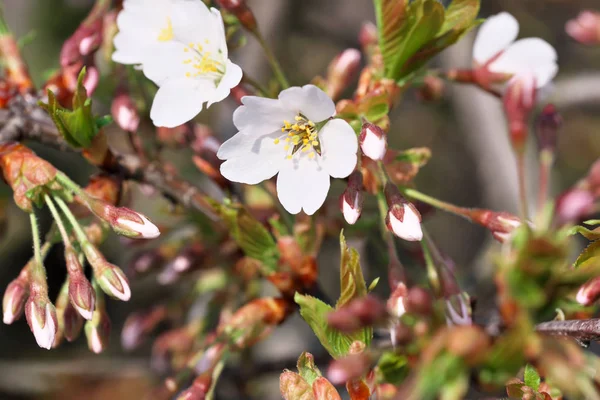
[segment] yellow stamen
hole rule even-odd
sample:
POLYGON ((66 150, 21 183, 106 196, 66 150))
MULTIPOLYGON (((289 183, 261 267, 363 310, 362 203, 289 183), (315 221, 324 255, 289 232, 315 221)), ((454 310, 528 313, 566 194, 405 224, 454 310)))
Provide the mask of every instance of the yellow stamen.
POLYGON ((312 159, 315 157, 315 153, 314 152, 310 152, 312 153, 308 154, 308 156, 311 160, 312 159))
POLYGON ((167 19, 167 27, 162 29, 159 34, 158 37, 158 41, 159 41, 163 42, 172 40, 174 36, 172 24, 171 20, 168 16, 167 19))
POLYGON ((280 139, 278 138, 277 137, 274 141, 274 144, 279 144, 280 143, 280 139))

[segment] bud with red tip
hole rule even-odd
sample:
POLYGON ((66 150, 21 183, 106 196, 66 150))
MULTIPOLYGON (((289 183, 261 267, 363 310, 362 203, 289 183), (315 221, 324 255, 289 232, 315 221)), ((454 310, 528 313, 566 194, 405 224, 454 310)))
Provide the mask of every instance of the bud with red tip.
POLYGON ((229 12, 237 17, 240 22, 244 27, 250 31, 254 32, 257 27, 257 23, 254 15, 247 5, 245 0, 217 0, 218 5, 223 9, 229 12))
POLYGON ((576 296, 576 301, 584 306, 589 306, 596 302, 600 297, 600 277, 595 277, 590 280, 581 286, 576 296))
POLYGON ((65 259, 69 278, 68 293, 70 301, 80 315, 87 320, 91 320, 95 304, 95 295, 94 290, 91 284, 86 278, 76 252, 70 247, 66 247, 65 252, 65 259))
POLYGON ((13 280, 7 287, 3 299, 3 322, 6 324, 11 324, 21 316, 26 302, 29 295, 29 274, 28 269, 31 262, 21 271, 18 277, 13 280))
POLYGON ((152 223, 149 219, 142 214, 125 207, 116 207, 99 199, 89 197, 82 199, 88 208, 99 218, 109 223, 112 229, 119 234, 131 238, 142 239, 152 239, 158 237, 160 234, 158 227, 152 223))
POLYGON ((90 243, 86 243, 82 245, 82 249, 88 261, 92 267, 94 272, 94 276, 98 284, 104 292, 114 298, 124 301, 128 301, 131 296, 131 290, 127 278, 120 268, 108 262, 95 246, 90 243))
POLYGON ((524 74, 515 77, 509 82, 503 98, 505 112, 508 120, 511 142, 515 150, 520 152, 524 150, 525 144, 527 137, 527 121, 531 112, 535 105, 537 93, 535 76, 532 74, 524 74))
POLYGON ((97 303, 91 320, 87 321, 84 328, 88 344, 90 350, 97 354, 101 353, 108 345, 110 334, 111 323, 108 315, 105 309, 104 298, 97 283, 95 281, 93 284, 96 294, 97 303))
POLYGON ((547 104, 537 118, 535 126, 535 132, 538 140, 538 144, 541 151, 549 151, 553 153, 555 151, 557 143, 558 132, 563 122, 562 117, 553 104, 547 104))
POLYGON ((328 314, 327 319, 328 325, 339 331, 350 333, 367 326, 370 326, 387 320, 388 316, 385 304, 379 299, 371 294, 365 297, 354 299, 342 307, 328 314))
POLYGON ((387 141, 385 132, 379 126, 369 123, 365 123, 363 126, 359 137, 359 141, 363 154, 375 161, 382 160, 386 153, 387 149, 387 141))
POLYGON ((71 37, 67 39, 64 43, 60 53, 60 63, 62 67, 66 67, 76 63, 97 50, 102 42, 102 18, 88 23, 82 23, 71 37))
POLYGON ((346 49, 341 53, 329 64, 327 74, 327 80, 326 93, 333 99, 338 98, 343 91, 350 83, 356 74, 360 65, 361 59, 361 52, 355 49, 346 49))
POLYGON ((582 11, 577 18, 568 21, 565 27, 566 32, 574 39, 582 44, 591 45, 600 44, 600 13, 589 11, 582 11))
POLYGON ((111 106, 111 113, 114 120, 122 130, 129 132, 136 132, 140 123, 140 117, 137 108, 128 93, 119 93, 113 100, 111 106))
POLYGON ((69 300, 69 285, 66 281, 56 301, 56 307, 58 326, 58 333, 56 336, 56 340, 53 347, 57 347, 62 339, 63 336, 65 338, 70 342, 76 339, 79 335, 83 326, 83 319, 78 311, 69 300))
POLYGON ((56 310, 46 294, 40 293, 32 292, 25 307, 25 313, 27 321, 39 347, 47 349, 51 349, 54 343, 58 326, 56 310))
POLYGON ((431 102, 440 100, 443 96, 445 85, 444 81, 440 78, 436 76, 432 75, 428 75, 423 78, 423 83, 419 90, 417 94, 420 99, 424 101, 429 101, 431 102))
POLYGON ((389 209, 385 220, 387 228, 395 235, 407 241, 418 241, 422 240, 423 236, 421 225, 421 218, 420 214, 414 205, 406 200, 400 193, 398 189, 395 185, 388 182, 385 188, 385 193, 386 199, 389 209))
POLYGON ((377 27, 371 21, 363 23, 361 27, 359 34, 359 42, 364 52, 369 52, 373 46, 377 45, 378 41, 378 32, 377 27))
POLYGON ((469 216, 473 222, 480 224, 492 232, 492 234, 496 240, 502 243, 510 239, 513 232, 521 226, 522 222, 518 217, 506 212, 495 212, 490 210, 478 209, 474 209, 469 211, 469 216))
POLYGON ((362 175, 359 171, 355 171, 349 176, 347 188, 340 197, 340 208, 347 223, 351 225, 355 224, 361 215, 364 200, 363 189, 362 175))

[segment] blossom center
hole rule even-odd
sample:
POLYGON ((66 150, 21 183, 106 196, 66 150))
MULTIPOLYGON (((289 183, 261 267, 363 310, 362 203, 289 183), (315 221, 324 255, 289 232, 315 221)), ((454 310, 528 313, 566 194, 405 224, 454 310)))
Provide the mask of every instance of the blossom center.
MULTIPOLYGON (((315 158, 315 153, 321 155, 321 148, 318 136, 317 128, 315 123, 300 113, 295 117, 295 123, 284 120, 281 130, 284 133, 288 133, 284 140, 285 144, 284 149, 288 154, 286 158, 291 159, 298 151, 301 154, 307 154, 310 159, 315 158)), ((279 144, 281 140, 280 138, 274 140, 274 144, 279 144)))
MULTIPOLYGON (((215 55, 212 51, 205 50, 203 45, 199 43, 189 43, 187 47, 184 48, 184 52, 189 53, 190 57, 183 60, 183 64, 189 65, 191 67, 191 71, 186 71, 185 76, 189 78, 202 77, 209 77, 217 80, 221 79, 225 72, 225 64, 221 61, 222 57, 220 49, 215 55)), ((210 43, 208 39, 204 40, 206 45, 210 43)))
POLYGON ((158 41, 164 42, 172 40, 174 37, 172 22, 170 18, 171 17, 167 17, 167 26, 160 31, 158 37, 158 41))

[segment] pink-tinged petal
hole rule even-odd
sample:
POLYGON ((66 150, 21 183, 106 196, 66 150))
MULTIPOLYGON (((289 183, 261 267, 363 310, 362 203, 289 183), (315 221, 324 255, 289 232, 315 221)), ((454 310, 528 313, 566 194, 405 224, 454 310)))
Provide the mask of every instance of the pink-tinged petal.
POLYGON ((490 17, 484 22, 480 28, 475 41, 473 49, 473 58, 479 65, 483 65, 489 60, 505 49, 517 38, 519 30, 519 25, 516 19, 510 13, 503 12, 490 17))
POLYGON ((518 75, 532 73, 536 79, 536 83, 538 88, 542 87, 549 83, 554 77, 558 71, 556 50, 547 42, 539 38, 526 38, 518 41, 514 43, 496 60, 489 66, 490 71, 500 73, 506 73, 518 75))
POLYGON ((285 160, 282 166, 277 179, 277 191, 279 200, 285 209, 292 214, 297 214, 303 209, 306 214, 311 215, 315 213, 324 203, 330 186, 330 178, 328 173, 321 167, 316 159, 310 159, 307 157, 295 157, 293 160, 285 160))
POLYGON ((355 168, 357 161, 358 140, 354 131, 350 125, 345 121, 340 119, 334 119, 329 122, 323 127, 319 133, 319 138, 321 143, 322 153, 321 159, 323 168, 334 178, 343 178, 348 176, 355 168))
POLYGON ((306 85, 302 87, 293 87, 283 90, 279 95, 279 99, 284 103, 285 107, 297 113, 301 113, 314 122, 321 122, 331 117, 335 114, 335 104, 324 91, 313 85, 306 85))

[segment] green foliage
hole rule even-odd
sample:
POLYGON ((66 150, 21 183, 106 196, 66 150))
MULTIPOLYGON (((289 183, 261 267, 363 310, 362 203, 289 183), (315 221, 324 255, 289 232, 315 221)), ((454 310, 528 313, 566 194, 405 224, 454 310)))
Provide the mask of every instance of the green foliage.
POLYGON ((387 383, 400 384, 407 376, 410 370, 408 363, 408 359, 405 355, 392 352, 385 352, 380 358, 378 364, 378 371, 380 375, 380 380, 387 383))
POLYGON ((300 356, 297 362, 297 368, 300 375, 307 383, 311 386, 317 378, 321 377, 322 375, 320 371, 314 362, 314 358, 311 353, 303 352, 300 356))
POLYGON ((539 374, 535 368, 529 364, 527 364, 527 365, 524 372, 524 380, 525 384, 534 390, 538 391, 541 381, 541 379, 539 374))
POLYGON ((294 300, 300 307, 300 314, 309 325, 323 346, 333 358, 338 358, 348 355, 351 344, 356 341, 361 341, 368 347, 372 338, 372 327, 367 327, 351 334, 342 333, 328 326, 327 321, 327 315, 351 301, 358 298, 366 296, 368 292, 359 261, 359 256, 356 250, 347 248, 343 232, 340 235, 341 259, 340 273, 341 287, 341 294, 335 309, 329 305, 314 297, 297 293, 294 300))
POLYGON ((384 77, 397 81, 401 81, 420 68, 435 55, 456 42, 481 22, 476 19, 480 5, 480 0, 454 0, 446 10, 437 0, 417 0, 410 2, 406 0, 374 0, 375 9, 379 34, 379 42, 385 68, 384 77))
MULTIPOLYGON (((94 138, 99 130, 98 122, 92 114, 92 102, 87 96, 87 91, 83 85, 83 81, 86 71, 85 66, 80 72, 77 83, 77 87, 73 96, 72 105, 72 111, 61 106, 53 92, 48 89, 48 103, 39 102, 39 105, 48 112, 63 138, 71 145, 76 148, 89 148, 92 144, 94 138)), ((99 124, 104 125, 107 120, 101 119, 99 124)))

